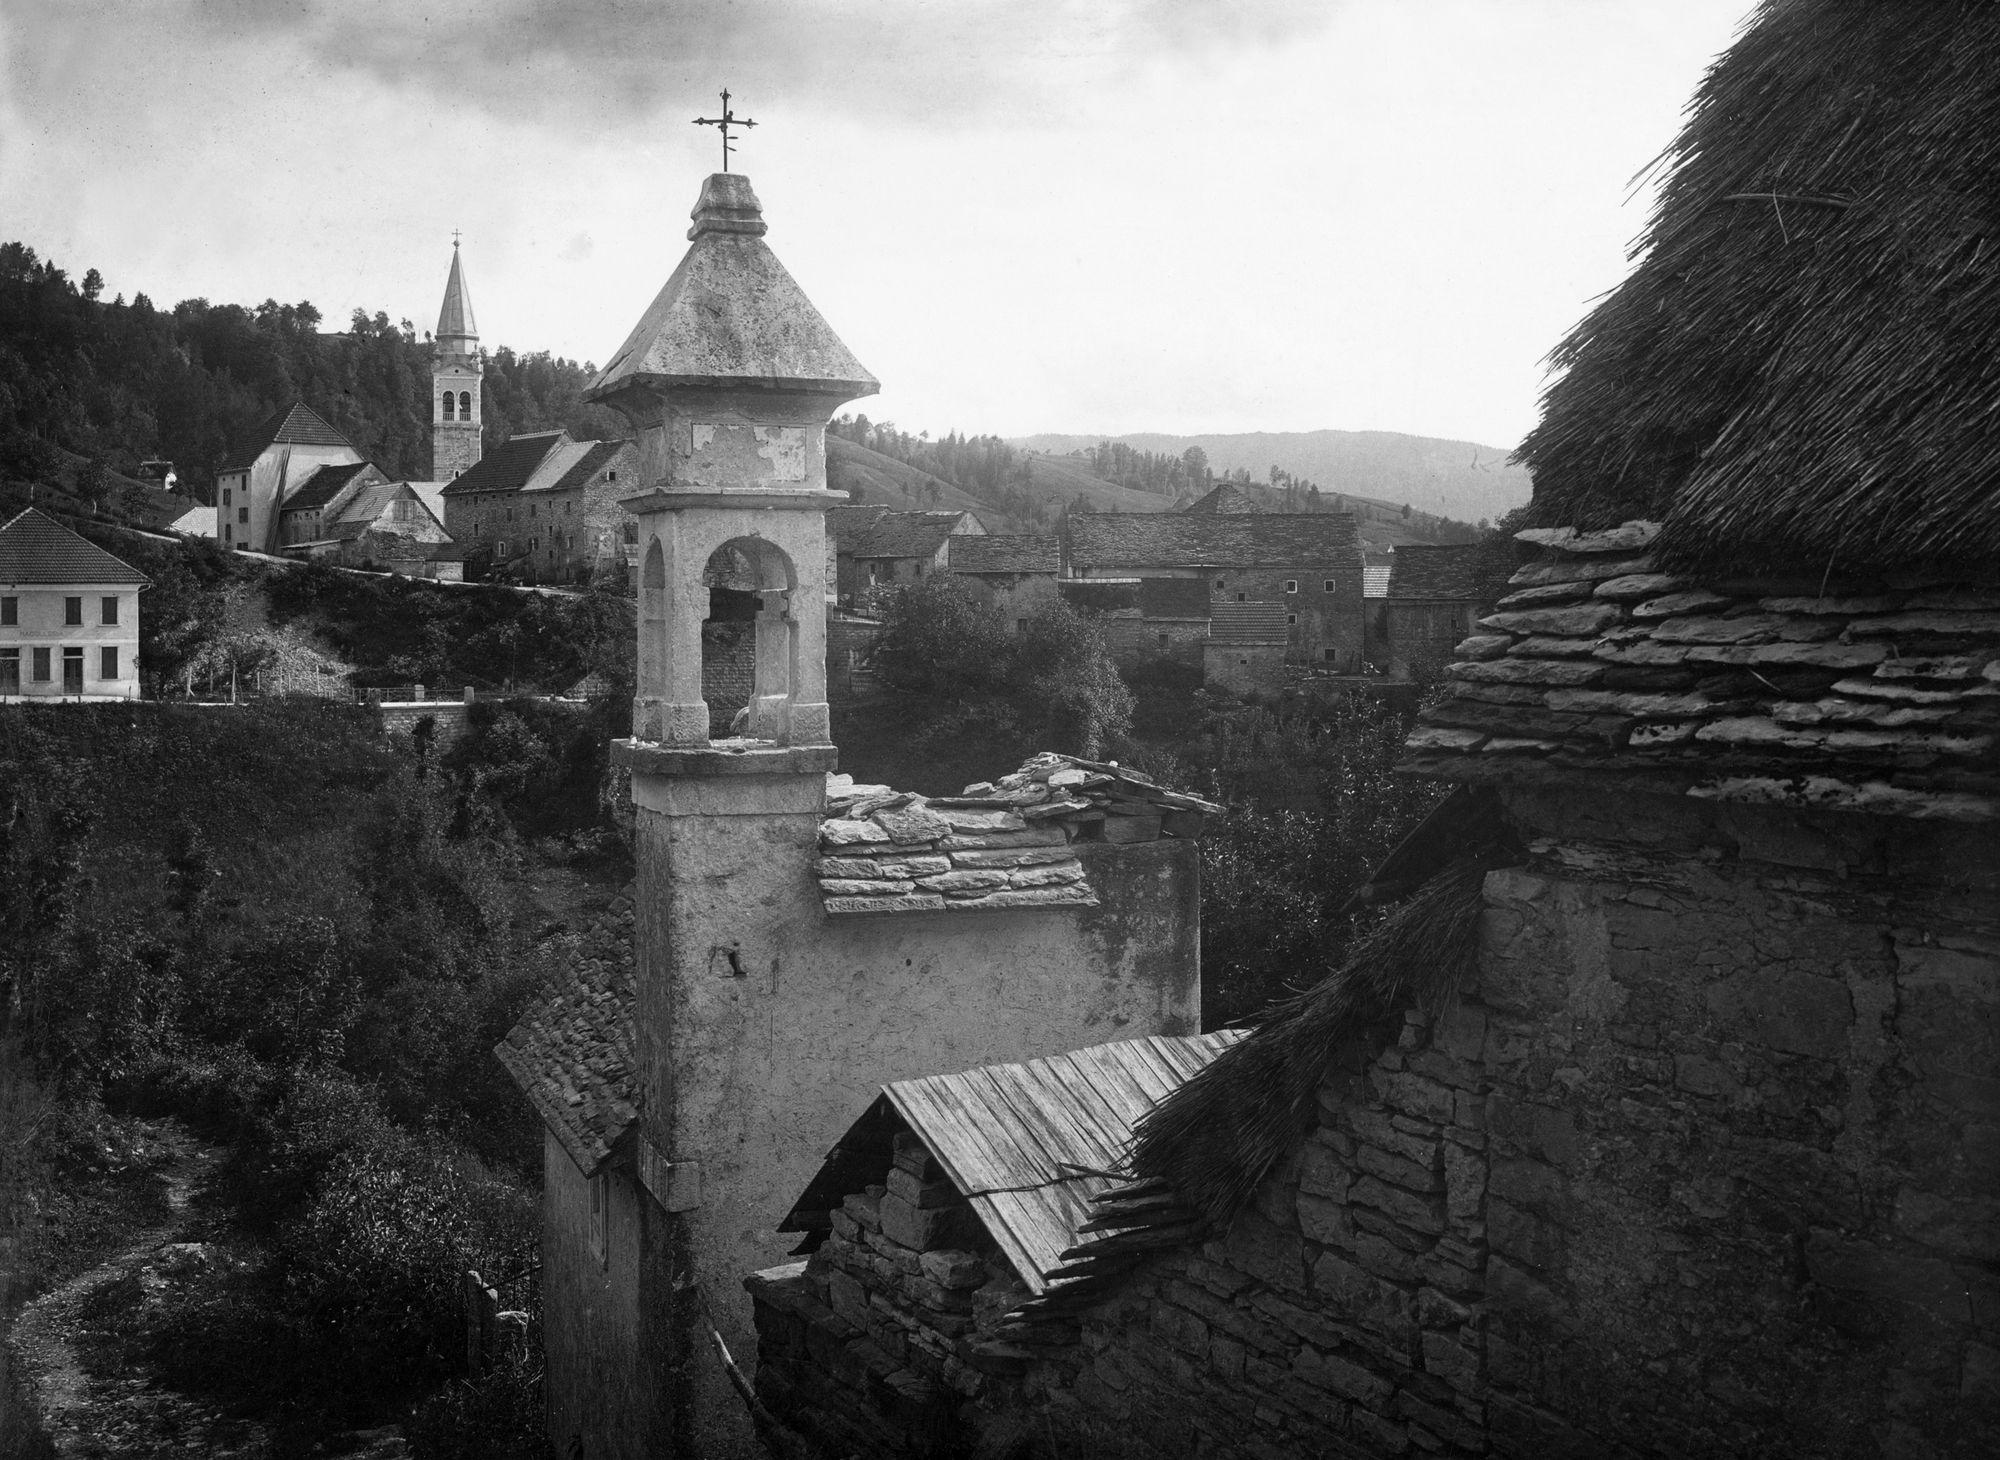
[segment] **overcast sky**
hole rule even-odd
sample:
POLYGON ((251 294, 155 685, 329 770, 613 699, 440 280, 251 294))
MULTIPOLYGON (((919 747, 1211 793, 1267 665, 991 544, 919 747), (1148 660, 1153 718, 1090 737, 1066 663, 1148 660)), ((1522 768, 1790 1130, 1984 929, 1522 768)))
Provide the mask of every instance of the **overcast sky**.
POLYGON ((683 252, 687 211, 720 158, 715 130, 690 125, 728 84, 737 111, 758 121, 735 157, 763 200, 771 245, 885 389, 860 408, 912 431, 1081 432, 1389 429, 1511 447, 1534 422, 1547 350, 1622 273, 1652 201, 1632 180, 1670 139, 1703 69, 1734 37, 1751 0, 792 0, 460 0, 0 0, 0 231, 129 297, 312 301, 336 327, 358 306, 433 328, 456 228, 484 341, 601 362, 621 341, 683 252))

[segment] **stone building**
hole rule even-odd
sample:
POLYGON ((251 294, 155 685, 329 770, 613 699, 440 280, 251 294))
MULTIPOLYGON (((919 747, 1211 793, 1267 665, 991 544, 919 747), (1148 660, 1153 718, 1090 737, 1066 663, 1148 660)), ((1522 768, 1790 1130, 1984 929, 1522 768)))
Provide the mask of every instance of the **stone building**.
POLYGON ((1476 621, 1508 592, 1507 578, 1515 566, 1511 543, 1466 543, 1439 545, 1404 544, 1395 548, 1381 602, 1381 637, 1389 655, 1391 672, 1401 677, 1429 678, 1452 660, 1454 647, 1472 632, 1476 621))
POLYGON ((454 544, 422 491, 431 484, 388 481, 372 462, 319 468, 283 503, 280 513, 280 547, 289 556, 308 558, 354 567, 393 566, 396 571, 437 574, 437 562, 456 563, 454 544))
POLYGON ((947 569, 952 541, 955 537, 985 534, 985 527, 973 513, 962 511, 931 511, 909 512, 883 510, 848 541, 838 545, 837 556, 843 562, 852 561, 853 595, 864 595, 867 590, 905 585, 947 569))
POLYGON ((1201 497, 1189 503, 1180 510, 1186 513, 1202 515, 1241 515, 1260 514, 1266 510, 1233 483, 1221 482, 1201 497))
POLYGON ((1285 616, 1287 660, 1350 671, 1358 668, 1363 647, 1362 596, 1363 561, 1352 514, 1204 513, 1069 514, 1064 521, 1064 576, 1069 579, 1186 578, 1207 580, 1213 602, 1278 605, 1285 616))
POLYGON ((0 527, 0 700, 75 699, 134 699, 138 697, 139 594, 149 581, 137 570, 35 508, 27 508, 0 527))
POLYGON ((992 535, 962 534, 947 538, 947 570, 970 585, 981 602, 995 610, 1012 631, 1020 632, 1036 609, 1058 598, 1057 582, 1060 562, 1060 542, 1054 535, 992 535))
POLYGON ((638 522, 619 503, 632 493, 636 455, 629 441, 576 441, 560 430, 519 434, 442 488, 445 528, 462 551, 497 567, 510 567, 534 583, 581 583, 628 572, 635 558, 638 522))
MULTIPOLYGON (((880 1405, 853 1353, 807 1337, 815 1413, 798 1413, 775 1382, 763 1392, 802 1431, 826 1414, 875 1426, 887 1455, 1035 1446, 1039 1453, 1117 1456, 1987 1456, 2000 1448, 2000 630, 1990 395, 1966 383, 2000 347, 2000 315, 1967 230, 1966 179, 1992 174, 2000 18, 1960 8, 1823 3, 1768 6, 1703 81, 1642 261, 1557 354, 1565 372, 1522 451, 1536 475, 1527 561, 1448 671, 1448 691, 1408 741, 1405 769, 1456 786, 1354 900, 1383 914, 1345 963, 1136 1119, 1134 1143, 1045 1291, 962 1347, 981 1317, 952 1337, 950 1434, 920 1405, 880 1405)), ((767 1304, 774 1357, 797 1367, 798 1313, 767 1304)))
POLYGON ((741 1274, 776 1263, 791 1243, 774 1231, 857 1109, 886 1082, 981 1061, 1034 1059, 1107 1038, 1198 1030, 1199 802, 1108 771, 1049 757, 959 798, 932 800, 834 780, 825 683, 826 570, 824 425, 837 406, 877 388, 766 246, 760 206, 744 177, 720 173, 704 183, 686 256, 589 392, 633 422, 640 568, 635 737, 613 747, 637 807, 636 976, 562 988, 533 1007, 497 1052, 546 1120, 543 1263, 550 1433, 557 1454, 749 1456, 757 1445, 715 1341, 747 1360, 755 1348, 741 1274), (745 737, 714 740, 702 683, 702 639, 719 572, 754 576, 753 677, 745 737))
POLYGON ((478 331, 465 281, 458 243, 454 239, 454 250, 433 342, 432 387, 431 391, 432 481, 451 482, 482 460, 483 364, 478 331))

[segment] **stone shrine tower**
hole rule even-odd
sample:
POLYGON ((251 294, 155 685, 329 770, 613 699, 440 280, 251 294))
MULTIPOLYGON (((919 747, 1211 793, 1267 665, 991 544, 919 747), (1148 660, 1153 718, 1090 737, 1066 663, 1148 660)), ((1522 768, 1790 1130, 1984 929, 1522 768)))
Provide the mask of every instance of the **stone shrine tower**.
POLYGON ((431 480, 442 482, 453 480, 481 459, 481 392, 483 372, 477 329, 456 240, 434 340, 431 401, 433 450, 431 480))
MULTIPOLYGON (((784 1261, 797 1236, 778 1230, 856 1107, 893 1080, 1142 1035, 1191 1033, 1198 1027, 1199 857, 1193 840, 1112 832, 1101 809, 1087 822, 1028 821, 1009 807, 843 788, 831 805, 828 773, 836 767, 825 685, 826 508, 846 499, 826 489, 825 424, 838 406, 878 388, 764 243, 765 223, 747 178, 725 173, 705 180, 685 257, 586 395, 631 421, 640 490, 621 504, 638 519, 638 664, 633 737, 611 748, 631 777, 637 867, 629 983, 592 964, 530 1009, 497 1052, 545 1120, 543 1270, 549 1435, 557 1451, 603 1460, 669 1455, 729 1460, 763 1453, 715 1339, 747 1366, 756 1350, 745 1276, 784 1261), (757 594, 754 684, 745 736, 713 740, 701 682, 702 624, 719 592, 757 594)), ((1084 813, 1084 803, 1057 795, 1049 810, 1084 813)))

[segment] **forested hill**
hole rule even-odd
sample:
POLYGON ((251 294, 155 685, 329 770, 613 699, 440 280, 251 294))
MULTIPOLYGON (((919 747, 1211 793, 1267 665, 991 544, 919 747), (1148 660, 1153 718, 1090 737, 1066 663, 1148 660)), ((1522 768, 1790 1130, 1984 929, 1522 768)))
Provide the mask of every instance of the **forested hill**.
POLYGON ((1322 431, 1178 436, 1146 432, 1115 437, 1045 434, 1012 439, 1009 444, 1027 451, 1055 453, 1088 452, 1108 442, 1160 457, 1181 457, 1191 448, 1198 449, 1217 476, 1245 472, 1260 484, 1289 477, 1313 480, 1325 491, 1466 522, 1495 521, 1528 501, 1532 482, 1526 469, 1509 463, 1507 448, 1381 431, 1322 431))
MULTIPOLYGON (((429 347, 406 320, 355 310, 346 333, 322 333, 320 313, 309 303, 215 304, 196 298, 160 309, 142 293, 105 302, 95 269, 76 280, 20 242, 0 243, 0 477, 47 479, 59 468, 59 451, 73 452, 116 472, 131 472, 144 459, 172 460, 185 490, 204 495, 232 444, 282 405, 304 399, 391 477, 423 479, 429 475, 429 347)), ((488 355, 483 396, 485 436, 489 448, 515 432, 563 427, 590 437, 623 435, 620 418, 580 401, 594 367, 539 352, 522 354, 501 346, 488 355)))

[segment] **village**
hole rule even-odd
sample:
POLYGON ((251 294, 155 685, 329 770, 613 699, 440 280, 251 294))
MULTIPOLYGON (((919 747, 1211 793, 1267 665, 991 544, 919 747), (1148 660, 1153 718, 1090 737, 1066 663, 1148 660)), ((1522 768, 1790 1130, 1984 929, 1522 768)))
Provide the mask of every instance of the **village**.
MULTIPOLYGON (((1641 253, 1573 329, 1517 457, 1533 497, 1476 524, 1393 500, 1365 481, 1211 467, 1203 447, 1050 450, 978 437, 985 479, 853 409, 887 390, 781 259, 810 194, 761 193, 732 162, 730 92, 716 117, 723 169, 677 179, 690 226, 624 301, 630 330, 545 423, 478 332, 466 248, 454 239, 435 331, 391 338, 418 435, 368 423, 347 391, 287 393, 201 477, 153 459, 116 496, 75 451, 10 446, 0 592, 0 1460, 61 1455, 987 1460, 1991 1455, 2000 1445, 2000 544, 1992 487, 2000 310, 1985 238, 2000 190, 1990 6, 1761 5, 1698 83, 1641 253)), ((32 255, 10 283, 82 310, 98 301, 32 255)))

